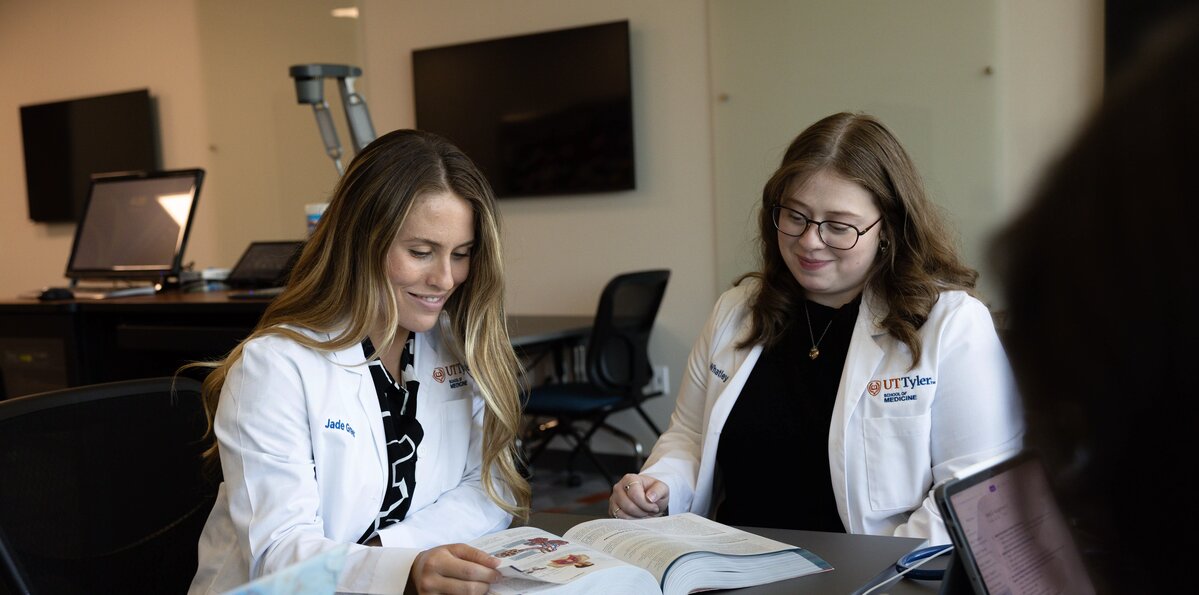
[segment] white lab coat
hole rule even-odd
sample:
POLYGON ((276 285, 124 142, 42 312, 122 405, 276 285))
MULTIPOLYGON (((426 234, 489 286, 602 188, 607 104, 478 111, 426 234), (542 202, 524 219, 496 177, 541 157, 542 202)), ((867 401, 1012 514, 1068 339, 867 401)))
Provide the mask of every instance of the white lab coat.
MULTIPOLYGON (((919 332, 924 352, 919 365, 911 371, 908 347, 878 327, 882 311, 867 291, 858 314, 832 414, 827 456, 836 503, 843 525, 849 533, 922 537, 935 544, 951 541, 930 492, 933 486, 973 463, 1019 450, 1023 435, 1022 414, 1010 368, 986 306, 963 291, 944 291, 919 332)), ((691 511, 703 515, 711 514, 716 456, 723 425, 762 351, 761 345, 739 350, 735 345, 749 328, 752 281, 724 292, 691 353, 670 426, 657 442, 642 472, 666 482, 670 489, 669 514, 691 511)), ((779 475, 795 473, 786 461, 819 453, 766 453, 777 458, 779 475)), ((779 477, 762 477, 762 489, 774 489, 779 477)))
MULTIPOLYGON (((317 352, 282 336, 268 335, 246 342, 241 359, 231 367, 223 388, 214 423, 225 478, 199 543, 199 568, 189 594, 218 594, 347 542, 354 545, 380 511, 388 463, 377 393, 360 344, 337 352, 317 352)), ((402 594, 414 555, 436 545, 465 541, 508 526, 512 517, 488 499, 481 485, 481 451, 484 404, 462 363, 441 343, 438 329, 415 335, 414 365, 420 384, 417 415, 425 434, 417 451, 416 486, 406 519, 379 532, 383 547, 351 545, 338 587, 339 592, 402 594)), ((328 335, 307 333, 324 341, 328 335)))

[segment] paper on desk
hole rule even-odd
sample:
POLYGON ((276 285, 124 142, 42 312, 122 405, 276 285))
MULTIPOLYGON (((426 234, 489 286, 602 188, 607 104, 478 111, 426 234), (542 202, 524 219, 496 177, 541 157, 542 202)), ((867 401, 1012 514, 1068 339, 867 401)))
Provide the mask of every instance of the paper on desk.
POLYGON ((227 592, 222 595, 329 595, 335 593, 337 582, 349 548, 348 544, 343 544, 304 561, 295 564, 284 569, 253 581, 227 592))

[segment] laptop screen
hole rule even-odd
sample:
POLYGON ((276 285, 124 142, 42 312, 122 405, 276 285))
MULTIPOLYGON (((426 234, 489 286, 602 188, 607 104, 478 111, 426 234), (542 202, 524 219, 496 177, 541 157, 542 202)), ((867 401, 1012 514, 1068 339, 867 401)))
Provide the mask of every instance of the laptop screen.
POLYGON ((1053 593, 1095 593, 1094 589, 1065 520, 1055 501, 1044 468, 1034 453, 1024 452, 972 474, 951 480, 937 487, 934 495, 952 538, 955 554, 974 587, 975 593, 984 594, 1053 593))
POLYGON ((260 241, 251 243, 238 261, 226 279, 226 284, 232 287, 243 288, 264 288, 284 285, 287 276, 295 262, 303 245, 303 241, 260 241))
POLYGON ((203 179, 203 169, 132 173, 93 178, 84 210, 77 227, 66 276, 72 279, 106 278, 124 280, 159 279, 180 274, 183 254, 203 179))

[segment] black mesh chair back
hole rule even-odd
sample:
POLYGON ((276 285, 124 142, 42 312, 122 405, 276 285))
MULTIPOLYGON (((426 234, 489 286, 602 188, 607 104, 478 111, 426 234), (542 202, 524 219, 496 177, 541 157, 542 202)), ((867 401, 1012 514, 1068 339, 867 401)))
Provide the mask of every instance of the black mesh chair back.
POLYGON ((214 501, 220 474, 206 475, 201 457, 207 424, 197 380, 182 377, 138 380, 79 387, 19 397, 0 402, 0 593, 185 593, 196 570, 198 538, 214 501))
POLYGON ((643 393, 652 376, 652 367, 648 354, 649 339, 670 277, 670 271, 662 269, 631 272, 618 275, 609 281, 601 294, 585 357, 587 377, 583 382, 545 384, 531 389, 525 401, 525 413, 531 416, 554 418, 556 423, 538 425, 546 429, 531 437, 527 462, 530 466, 544 451, 553 438, 560 436, 574 443, 567 469, 573 473, 573 461, 579 453, 585 454, 610 482, 616 477, 608 471, 588 445, 592 437, 600 428, 633 446, 636 467, 641 463, 643 448, 633 435, 605 421, 610 414, 627 409, 635 410, 656 435, 662 433, 641 405, 645 399, 662 393, 643 393))

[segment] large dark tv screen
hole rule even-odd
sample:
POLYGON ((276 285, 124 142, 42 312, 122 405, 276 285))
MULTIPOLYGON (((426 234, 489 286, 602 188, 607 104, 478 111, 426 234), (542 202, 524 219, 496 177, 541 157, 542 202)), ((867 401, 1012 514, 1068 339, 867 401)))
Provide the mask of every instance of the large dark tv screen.
POLYGON ((628 20, 412 51, 416 128, 443 135, 465 152, 483 170, 498 197, 580 194, 627 190, 635 188, 629 33, 628 20))
POLYGON ((20 106, 29 217, 37 222, 73 222, 78 220, 89 191, 91 175, 103 173, 156 170, 160 168, 156 121, 149 90, 140 90, 20 106))

